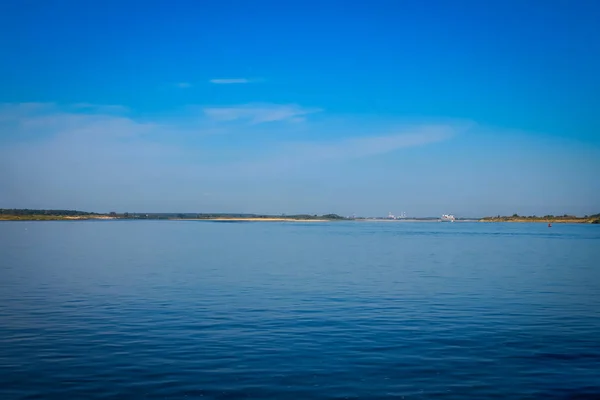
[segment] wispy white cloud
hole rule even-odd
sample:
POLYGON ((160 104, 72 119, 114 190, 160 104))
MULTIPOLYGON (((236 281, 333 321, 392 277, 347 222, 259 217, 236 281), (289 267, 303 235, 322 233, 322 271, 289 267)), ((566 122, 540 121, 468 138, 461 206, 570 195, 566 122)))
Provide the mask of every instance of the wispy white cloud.
POLYGON ((63 105, 56 103, 6 103, 0 105, 0 122, 11 120, 19 120, 25 124, 39 121, 43 118, 48 118, 53 119, 61 116, 70 115, 77 117, 107 115, 121 115, 130 111, 127 107, 120 105, 108 105, 85 103, 78 103, 63 105))
POLYGON ((243 120, 254 124, 279 121, 298 122, 303 121, 306 115, 322 111, 321 109, 315 108, 306 108, 292 104, 288 105, 274 104, 247 104, 243 105, 226 107, 214 107, 204 108, 204 113, 210 118, 219 121, 226 121, 243 120))
POLYGON ((242 84, 256 82, 258 81, 258 79, 238 78, 218 78, 216 79, 210 79, 209 82, 213 84, 242 84))
POLYGON ((187 89, 192 87, 192 84, 189 82, 177 82, 175 86, 181 89, 187 89))
POLYGON ((317 140, 297 142, 282 142, 271 148, 269 154, 261 154, 260 159, 240 163, 232 171, 257 176, 289 173, 293 171, 301 172, 309 168, 313 168, 320 165, 329 165, 391 153, 402 149, 427 145, 448 140, 464 132, 474 125, 467 123, 457 124, 433 125, 422 124, 406 126, 387 134, 358 136, 347 138, 340 138, 333 140, 317 140))
POLYGON ((460 126, 442 125, 427 125, 407 127, 401 131, 385 135, 358 137, 333 141, 305 143, 296 143, 289 149, 299 158, 309 158, 313 160, 333 160, 357 158, 370 156, 392 152, 403 148, 419 146, 446 140, 451 138, 462 130, 460 126))
POLYGON ((0 174, 0 203, 26 207, 69 207, 108 211, 104 207, 128 208, 135 210, 165 208, 159 204, 169 204, 175 209, 185 209, 202 198, 220 207, 228 201, 236 211, 240 205, 234 201, 238 190, 253 192, 252 181, 314 174, 335 165, 344 166, 347 161, 375 156, 413 146, 419 146, 448 139, 461 130, 450 124, 432 125, 417 124, 400 129, 355 130, 352 123, 332 124, 309 120, 301 125, 256 124, 273 121, 293 122, 319 110, 293 105, 260 104, 206 108, 200 119, 193 110, 164 119, 139 120, 130 114, 106 112, 106 108, 92 105, 15 104, 0 106, 0 130, 3 141, 0 147, 0 168, 8 173, 0 174), (240 139, 234 140, 212 133, 214 128, 240 139), (165 200, 164 193, 176 192, 179 200, 165 200), (330 128, 334 128, 336 139, 323 140, 331 134, 330 128), (35 199, 43 199, 42 203, 34 203, 35 199))

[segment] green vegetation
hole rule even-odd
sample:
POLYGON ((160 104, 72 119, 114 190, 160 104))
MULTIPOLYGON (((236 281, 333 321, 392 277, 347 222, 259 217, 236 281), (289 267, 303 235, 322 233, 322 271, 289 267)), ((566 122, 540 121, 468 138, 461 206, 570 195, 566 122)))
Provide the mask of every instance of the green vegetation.
POLYGON ((200 220, 223 219, 273 219, 306 220, 345 220, 347 219, 336 214, 316 215, 303 214, 295 215, 285 215, 281 216, 254 214, 238 214, 216 213, 207 214, 189 213, 121 213, 111 212, 107 214, 103 214, 73 210, 44 210, 22 209, 0 209, 0 220, 32 220, 36 221, 47 220, 97 219, 145 219, 160 220, 181 219, 200 220))
POLYGON ((79 219, 96 218, 103 215, 95 213, 72 210, 45 210, 23 209, 0 209, 0 220, 64 220, 77 218, 79 219))
POLYGON ((488 222, 534 222, 557 223, 589 223, 596 224, 600 223, 600 214, 596 214, 591 216, 579 217, 572 215, 567 215, 567 214, 560 216, 548 215, 537 217, 539 216, 520 216, 516 213, 511 216, 506 216, 484 217, 479 221, 488 222))
POLYGON ((0 215, 24 216, 37 215, 65 216, 77 216, 96 215, 100 214, 90 212, 86 212, 74 210, 46 210, 24 209, 0 209, 0 215))

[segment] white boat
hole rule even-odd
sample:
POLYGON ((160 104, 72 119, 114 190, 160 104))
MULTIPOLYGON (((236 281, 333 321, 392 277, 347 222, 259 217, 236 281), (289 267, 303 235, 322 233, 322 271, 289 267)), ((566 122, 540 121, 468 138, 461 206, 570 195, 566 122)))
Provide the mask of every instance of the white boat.
POLYGON ((447 214, 443 214, 441 217, 441 221, 444 222, 453 222, 455 221, 455 217, 452 215, 447 214))

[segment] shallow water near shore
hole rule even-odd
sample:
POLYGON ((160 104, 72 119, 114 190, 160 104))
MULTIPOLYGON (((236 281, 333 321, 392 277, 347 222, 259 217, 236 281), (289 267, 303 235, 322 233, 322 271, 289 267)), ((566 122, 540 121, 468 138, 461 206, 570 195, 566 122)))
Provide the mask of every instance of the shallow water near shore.
POLYGON ((0 222, 0 399, 169 399, 192 398, 219 399, 484 399, 497 398, 600 399, 600 226, 559 223, 550 228, 542 224, 486 223, 433 223, 309 222, 113 221, 0 222))

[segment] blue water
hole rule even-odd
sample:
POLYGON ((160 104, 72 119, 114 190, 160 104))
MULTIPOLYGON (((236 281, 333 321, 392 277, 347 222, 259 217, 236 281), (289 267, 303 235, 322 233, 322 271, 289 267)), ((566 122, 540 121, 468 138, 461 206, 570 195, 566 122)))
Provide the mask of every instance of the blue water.
POLYGON ((0 222, 0 399, 170 399, 193 398, 218 399, 527 399, 600 399, 600 226, 572 225, 465 223, 225 223, 201 221, 61 221, 57 222, 0 222))

